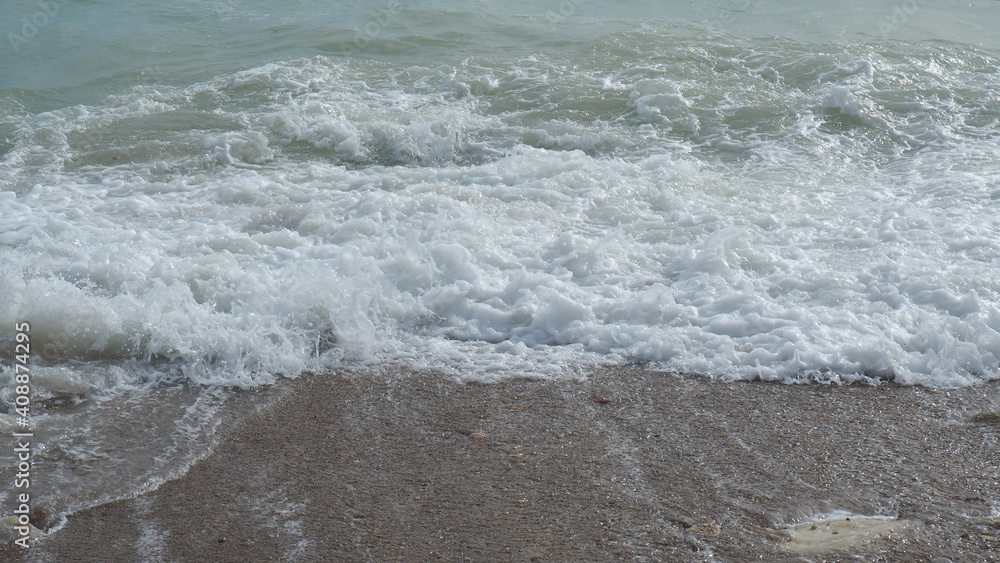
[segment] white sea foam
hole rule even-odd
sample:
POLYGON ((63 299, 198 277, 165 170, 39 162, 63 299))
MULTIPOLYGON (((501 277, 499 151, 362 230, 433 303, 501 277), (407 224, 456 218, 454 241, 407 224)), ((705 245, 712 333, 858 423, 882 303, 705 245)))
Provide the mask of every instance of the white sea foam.
MULTIPOLYGON (((925 385, 965 385, 995 377, 1000 359, 996 222, 998 199, 996 61, 982 54, 911 52, 904 64, 894 54, 798 51, 785 43, 736 54, 731 46, 665 44, 653 34, 625 67, 614 56, 590 66, 538 56, 512 61, 469 60, 454 66, 419 66, 317 58, 274 63, 187 87, 140 85, 97 106, 77 106, 35 115, 11 113, 4 119, 16 133, 3 161, 0 286, 6 298, 0 321, 31 320, 33 344, 47 363, 36 384, 54 394, 84 394, 109 385, 181 375, 197 383, 248 386, 301 372, 359 362, 401 362, 480 379, 525 372, 548 376, 595 363, 637 361, 730 379, 850 381, 872 376, 925 385), (96 381, 59 371, 60 362, 115 361, 133 376, 96 381)), ((606 42, 613 56, 621 37, 606 42)))

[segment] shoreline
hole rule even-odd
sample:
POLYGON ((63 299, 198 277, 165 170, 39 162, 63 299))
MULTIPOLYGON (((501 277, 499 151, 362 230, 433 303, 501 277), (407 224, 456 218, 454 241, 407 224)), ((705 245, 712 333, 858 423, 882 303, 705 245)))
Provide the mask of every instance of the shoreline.
POLYGON ((517 379, 491 383, 459 383, 439 375, 392 369, 315 374, 284 381, 276 399, 225 424, 213 452, 193 465, 186 474, 146 494, 81 511, 30 549, 0 551, 5 560, 31 561, 364 560, 618 560, 683 561, 768 559, 772 561, 849 560, 858 555, 870 560, 985 560, 1000 547, 1000 492, 1000 425, 991 414, 1000 411, 1000 383, 947 391, 895 385, 786 385, 757 382, 718 382, 627 366, 594 370, 585 381, 517 379), (899 517, 898 529, 812 551, 794 551, 793 528, 832 514, 899 517))

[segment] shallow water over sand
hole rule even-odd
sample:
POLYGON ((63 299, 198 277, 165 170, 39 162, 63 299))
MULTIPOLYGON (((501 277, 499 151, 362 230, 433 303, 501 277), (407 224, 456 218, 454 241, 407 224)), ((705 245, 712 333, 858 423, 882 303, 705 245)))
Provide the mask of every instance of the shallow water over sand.
POLYGON ((61 498, 61 512, 149 488, 205 454, 232 387, 257 388, 303 372, 390 366, 480 382, 520 376, 578 380, 597 366, 645 365, 720 379, 789 382, 883 382, 965 388, 996 378, 1000 364, 1000 214, 1000 64, 995 3, 849 2, 817 9, 785 2, 661 3, 555 2, 548 4, 467 2, 293 3, 279 10, 262 1, 85 3, 20 1, 4 3, 0 55, 0 399, 8 407, 0 426, 14 428, 14 323, 30 323, 33 425, 38 432, 39 493, 61 498))

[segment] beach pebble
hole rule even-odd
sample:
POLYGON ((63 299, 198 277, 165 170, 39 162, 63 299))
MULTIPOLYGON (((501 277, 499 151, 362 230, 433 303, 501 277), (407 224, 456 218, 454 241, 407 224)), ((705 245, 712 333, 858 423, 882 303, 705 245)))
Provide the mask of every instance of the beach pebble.
POLYGON ((968 417, 968 421, 974 423, 1000 424, 1000 412, 979 412, 981 413, 976 413, 968 417))
POLYGON ((690 529, 693 534, 700 539, 711 538, 715 538, 721 536, 721 527, 714 521, 712 522, 700 523, 692 526, 690 529))

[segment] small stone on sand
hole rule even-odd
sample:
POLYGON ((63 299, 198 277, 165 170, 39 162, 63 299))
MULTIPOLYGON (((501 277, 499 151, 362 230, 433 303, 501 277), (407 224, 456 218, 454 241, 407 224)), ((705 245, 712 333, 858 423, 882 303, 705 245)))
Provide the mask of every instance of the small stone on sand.
POLYGON ((694 525, 689 529, 700 539, 720 537, 721 533, 721 528, 716 522, 707 522, 694 525))
POLYGON ((1000 424, 1000 412, 979 412, 968 417, 969 422, 978 423, 1000 424))

